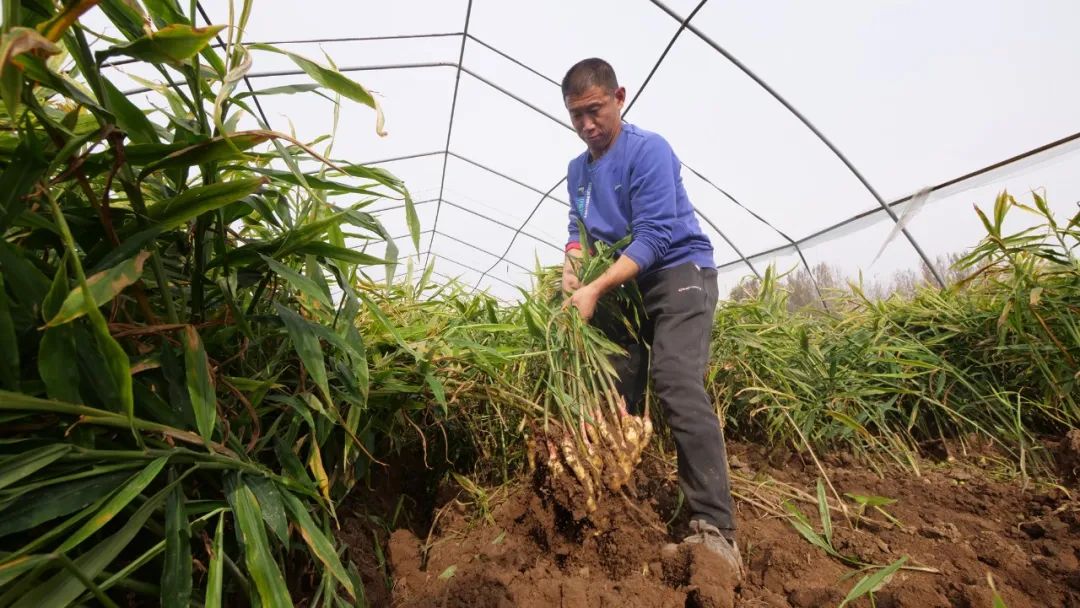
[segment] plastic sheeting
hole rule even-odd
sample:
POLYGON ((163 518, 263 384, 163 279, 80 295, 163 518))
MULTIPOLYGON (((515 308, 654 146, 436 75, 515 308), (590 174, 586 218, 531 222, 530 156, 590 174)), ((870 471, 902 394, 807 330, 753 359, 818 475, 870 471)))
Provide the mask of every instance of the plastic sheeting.
MULTIPOLYGON (((806 125, 712 46, 720 45, 793 105, 829 139, 902 217, 913 194, 1080 132, 1075 100, 1080 94, 1080 41, 1072 29, 1080 20, 1080 4, 1063 2, 931 2, 816 4, 625 0, 525 2, 421 0, 394 3, 308 0, 301 2, 256 2, 244 41, 270 42, 325 63, 326 57, 378 95, 387 117, 388 137, 376 136, 372 110, 345 101, 338 115, 333 157, 382 166, 404 179, 416 203, 423 233, 417 248, 409 237, 400 200, 383 199, 370 206, 395 241, 402 264, 433 261, 440 278, 453 277, 505 299, 515 299, 537 264, 559 264, 567 220, 565 167, 584 148, 569 127, 557 83, 566 69, 581 57, 600 56, 610 60, 635 103, 625 118, 668 139, 684 164, 683 180, 715 247, 723 294, 744 277, 773 264, 782 271, 823 262, 851 277, 887 282, 896 271, 919 268, 920 259, 905 235, 894 235, 894 223, 867 189, 806 125), (699 10, 659 61, 685 17, 699 10)), ((1004 187, 1023 200, 1031 189, 1043 188, 1054 210, 1072 216, 1080 199, 1080 146, 1077 140, 932 192, 906 228, 930 258, 963 251, 983 235, 971 205, 989 206, 1004 187)), ((313 94, 260 96, 271 127, 310 141, 334 128, 333 104, 313 94)), ((250 84, 258 90, 307 81, 285 57, 255 50, 250 84)), ((214 23, 227 23, 229 10, 223 2, 202 2, 214 23)), ((118 74, 158 79, 135 66, 119 66, 118 74)), ((385 244, 361 245, 381 256, 385 244)))

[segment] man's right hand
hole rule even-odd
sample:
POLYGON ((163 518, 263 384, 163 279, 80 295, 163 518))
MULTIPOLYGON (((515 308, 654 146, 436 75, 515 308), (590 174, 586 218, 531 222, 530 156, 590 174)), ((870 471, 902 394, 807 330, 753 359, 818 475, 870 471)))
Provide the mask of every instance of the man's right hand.
POLYGON ((565 294, 571 294, 581 287, 582 285, 577 275, 577 267, 582 254, 580 250, 574 249, 568 251, 565 259, 562 277, 562 288, 565 294))

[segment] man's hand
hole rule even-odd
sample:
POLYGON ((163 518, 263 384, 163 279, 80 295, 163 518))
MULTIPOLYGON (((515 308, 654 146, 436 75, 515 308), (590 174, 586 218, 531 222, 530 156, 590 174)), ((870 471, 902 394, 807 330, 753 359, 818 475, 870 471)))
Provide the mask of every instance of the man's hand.
MULTIPOLYGON (((598 301, 603 295, 612 289, 635 277, 638 273, 639 267, 635 261, 625 255, 618 258, 612 266, 594 281, 583 286, 579 285, 569 298, 565 301, 564 306, 575 306, 584 320, 590 320, 594 315, 598 301)), ((564 289, 566 285, 565 267, 571 267, 571 261, 568 256, 564 270, 564 289)))
POLYGON ((575 272, 564 268, 562 278, 562 288, 564 293, 568 295, 573 293, 579 289, 582 285, 575 272))
POLYGON ((581 287, 582 285, 577 276, 577 266, 579 265, 582 254, 580 250, 571 250, 567 252, 562 277, 562 288, 564 293, 568 295, 573 293, 581 287))
POLYGON ((601 290, 594 284, 587 284, 578 288, 570 297, 566 302, 566 304, 577 308, 579 313, 583 319, 587 321, 591 319, 595 312, 598 301, 602 294, 601 290))

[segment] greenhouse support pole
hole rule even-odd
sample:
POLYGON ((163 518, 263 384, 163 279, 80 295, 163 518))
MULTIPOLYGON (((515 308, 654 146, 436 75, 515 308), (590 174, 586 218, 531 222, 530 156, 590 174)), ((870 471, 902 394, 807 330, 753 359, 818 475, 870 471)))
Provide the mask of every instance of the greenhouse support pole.
POLYGON ((467 8, 458 59, 449 121, 444 149, 444 155, 440 185, 439 196, 432 228, 433 232, 429 241, 428 256, 425 260, 424 267, 429 263, 442 205, 442 200, 444 193, 449 148, 452 136, 462 70, 463 58, 471 18, 472 0, 468 0, 467 8))
MULTIPOLYGON (((845 155, 808 119, 766 82, 730 53, 698 28, 688 24, 689 29, 703 41, 723 56, 736 67, 760 86, 802 123, 837 157, 862 184, 895 223, 899 224, 899 218, 869 182, 845 155)), ((944 287, 945 283, 929 258, 905 227, 901 231, 929 269, 940 287, 944 287)), ((679 20, 679 16, 660 0, 649 0, 674 19, 679 20)))

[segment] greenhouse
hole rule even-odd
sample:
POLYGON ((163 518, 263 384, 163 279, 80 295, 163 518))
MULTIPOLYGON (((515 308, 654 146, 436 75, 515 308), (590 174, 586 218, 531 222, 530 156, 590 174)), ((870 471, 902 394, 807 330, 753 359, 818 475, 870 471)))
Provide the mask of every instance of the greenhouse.
POLYGON ((1070 606, 1080 604, 1080 430, 1080 323, 1080 233, 1079 8, 1067 2, 862 3, 833 6, 665 0, 529 3, 419 0, 399 3, 133 0, 4 0, 0 116, 0 606, 340 606, 1070 606), (718 304, 706 298, 705 327, 689 330, 663 320, 655 279, 613 280, 642 234, 577 250, 572 158, 597 159, 576 128, 570 67, 591 56, 609 61, 625 94, 614 120, 661 136, 670 148, 696 224, 711 246, 718 304), (712 481, 697 476, 702 422, 687 423, 671 360, 688 367, 695 392, 704 383, 712 481), (579 302, 574 286, 604 285, 596 317, 579 302), (720 520, 703 508, 720 484, 725 501, 720 520), (701 348, 676 341, 676 331, 690 332, 701 348), (628 384, 624 362, 643 366, 628 384))

